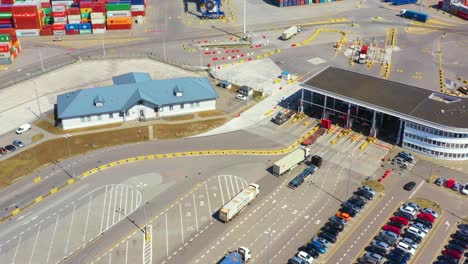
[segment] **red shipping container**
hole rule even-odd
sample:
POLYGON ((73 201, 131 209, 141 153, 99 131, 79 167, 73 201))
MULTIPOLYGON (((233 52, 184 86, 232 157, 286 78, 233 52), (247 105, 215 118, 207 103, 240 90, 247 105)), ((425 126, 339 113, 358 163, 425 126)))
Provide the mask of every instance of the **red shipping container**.
POLYGON ((69 35, 76 35, 80 34, 80 31, 78 30, 66 30, 66 34, 69 35))
POLYGON ((67 11, 67 14, 70 15, 80 15, 80 9, 75 7, 71 8, 70 7, 67 11))
POLYGON ((51 8, 51 6, 50 2, 41 2, 41 8, 51 8))
POLYGON ((0 5, 0 12, 11 12, 12 10, 12 6, 10 5, 0 5))
POLYGON ((132 17, 141 16, 145 16, 145 11, 132 11, 131 13, 132 17))
POLYGON ((107 25, 107 30, 130 30, 132 28, 132 24, 110 24, 112 25, 107 25))
POLYGON ((97 5, 92 7, 92 12, 101 13, 102 13, 106 12, 105 5, 97 5))
POLYGON ((11 40, 14 41, 18 40, 17 39, 16 33, 15 29, 0 29, 0 34, 7 34, 11 36, 11 40))
POLYGON ((92 1, 80 1, 80 8, 92 8, 92 1))
POLYGON ((38 11, 38 9, 36 5, 16 5, 12 7, 12 13, 14 14, 31 13, 37 13, 38 11))
POLYGON ((92 24, 92 29, 102 29, 106 28, 105 24, 92 24))
POLYGON ((21 25, 15 25, 15 29, 40 29, 40 25, 38 24, 25 24, 21 25))
POLYGON ((6 22, 10 22, 14 21, 10 18, 0 18, 0 22, 3 22, 1 21, 6 22))
POLYGON ((39 33, 41 36, 48 36, 53 35, 53 32, 51 28, 49 30, 49 28, 47 29, 41 29, 39 33))
POLYGON ((13 22, 14 21, 8 20, 10 21, 0 21, 0 24, 4 25, 9 24, 11 24, 12 26, 13 22))
POLYGON ((67 13, 65 12, 52 12, 52 16, 55 17, 66 17, 67 15, 67 13))
POLYGON ((465 13, 461 11, 458 11, 458 16, 463 19, 468 20, 468 13, 465 13))
POLYGON ((17 19, 17 18, 21 19, 28 18, 37 18, 39 14, 37 13, 13 13, 12 17, 14 18, 12 19, 17 19))
POLYGON ((11 5, 9 4, 14 4, 15 2, 15 0, 1 0, 1 3, 4 4, 11 5))
POLYGON ((8 52, 10 49, 8 45, 0 45, 0 52, 8 52))
POLYGON ((66 28, 66 24, 53 24, 52 29, 55 30, 65 30, 66 28))

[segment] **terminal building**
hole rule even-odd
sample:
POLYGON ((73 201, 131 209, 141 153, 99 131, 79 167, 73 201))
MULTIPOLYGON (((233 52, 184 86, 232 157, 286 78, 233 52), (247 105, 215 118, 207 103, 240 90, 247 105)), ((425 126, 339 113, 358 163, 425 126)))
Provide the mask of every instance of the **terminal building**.
POLYGON ((305 113, 317 118, 328 119, 339 125, 383 140, 431 157, 448 160, 468 160, 468 98, 456 97, 412 86, 333 67, 327 67, 301 84, 301 105, 305 113))

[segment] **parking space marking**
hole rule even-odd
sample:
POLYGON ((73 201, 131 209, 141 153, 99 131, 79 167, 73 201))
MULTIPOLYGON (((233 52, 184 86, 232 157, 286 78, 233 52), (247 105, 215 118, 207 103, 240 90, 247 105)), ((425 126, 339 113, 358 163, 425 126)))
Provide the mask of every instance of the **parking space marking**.
POLYGON ((117 205, 117 198, 119 190, 119 186, 123 186, 121 185, 116 185, 115 191, 113 207, 112 214, 112 226, 115 222, 115 219, 116 213, 119 211, 116 209, 117 205))
POLYGON ((228 184, 226 175, 223 175, 226 186, 227 194, 228 192, 227 200, 229 201, 231 198, 232 197, 230 193, 229 186, 228 184))
POLYGON ((221 193, 222 202, 223 206, 225 204, 223 192, 221 184, 220 176, 218 176, 219 187, 220 195, 221 193))
POLYGON ((103 202, 102 214, 101 221, 100 229, 100 233, 102 233, 104 221, 105 212, 105 208, 107 195, 107 190, 108 186, 105 186, 105 190, 103 202))
MULTIPOLYGON (((122 207, 123 191, 123 187, 125 186, 121 185, 121 189, 120 200, 119 207, 119 211, 123 210, 122 207)), ((122 220, 121 219, 122 214, 119 213, 118 216, 118 221, 122 220)))
POLYGON ((181 234, 182 242, 184 242, 184 234, 183 219, 182 214, 183 216, 182 211, 182 205, 183 204, 179 203, 180 213, 180 220, 181 230, 181 234))
POLYGON ((19 240, 14 253, 12 263, 15 263, 16 257, 19 249, 20 243, 21 245, 22 235, 21 237, 20 235, 19 240))
POLYGON ((52 235, 51 242, 50 244, 48 253, 46 263, 49 263, 49 260, 51 252, 53 245, 56 232, 58 224, 60 214, 57 214, 56 222, 54 228, 53 234, 52 235))
MULTIPOLYGON (((106 226, 106 230, 109 225, 109 222, 111 213, 112 201, 113 187, 115 186, 111 185, 110 193, 109 197, 108 208, 107 219, 106 226)), ((105 207, 104 208, 105 210, 105 207)))
POLYGON ((166 258, 169 254, 169 247, 168 232, 168 225, 167 212, 165 215, 165 224, 166 230, 165 228, 166 233, 165 231, 166 235, 166 258))
POLYGON ((207 196, 207 198, 209 209, 209 218, 210 218, 212 217, 211 212, 212 212, 211 207, 210 199, 208 191, 207 183, 205 183, 206 192, 207 196))
POLYGON ((128 196, 128 186, 126 186, 125 191, 125 198, 124 211, 126 214, 127 210, 128 196))
POLYGON ((232 175, 229 175, 231 186, 233 194, 232 197, 233 197, 239 192, 237 191, 236 193, 232 179, 232 175))
POLYGON ((193 192, 193 199, 194 209, 195 215, 196 229, 197 233, 199 231, 198 220, 197 209, 195 197, 195 192, 193 192))
POLYGON ((235 178, 236 188, 237 192, 235 193, 238 193, 242 190, 239 189, 238 178, 237 177, 235 178))
POLYGON ((41 226, 39 226, 38 229, 38 231, 35 238, 33 247, 30 258, 29 263, 30 264, 32 263, 32 260, 34 255, 37 242, 41 229, 41 226))
POLYGON ((74 205, 72 214, 70 226, 68 234, 67 239, 65 250, 65 254, 63 255, 67 255, 68 249, 71 233, 73 227, 74 217, 76 209, 76 205, 74 205))
POLYGON ((85 228, 83 234, 83 238, 82 242, 83 244, 86 240, 86 235, 88 224, 91 206, 92 199, 93 195, 91 193, 90 197, 88 207, 87 215, 85 224, 85 228))

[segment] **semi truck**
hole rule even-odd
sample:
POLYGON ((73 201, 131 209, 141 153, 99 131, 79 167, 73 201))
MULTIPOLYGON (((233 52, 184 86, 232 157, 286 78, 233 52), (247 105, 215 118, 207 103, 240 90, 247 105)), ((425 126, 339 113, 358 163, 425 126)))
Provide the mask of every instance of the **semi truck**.
POLYGON ((283 40, 288 40, 299 33, 300 31, 301 33, 301 27, 299 26, 292 26, 283 32, 281 38, 283 40))
POLYGON ((409 10, 402 9, 400 12, 401 17, 412 19, 421 22, 425 22, 429 19, 429 15, 425 13, 409 10))
POLYGON ((239 247, 237 251, 230 252, 225 256, 223 258, 219 264, 243 264, 248 262, 251 257, 251 254, 249 249, 245 247, 239 247))
POLYGON ((295 116, 296 112, 290 110, 288 111, 282 111, 278 112, 276 116, 272 119, 272 122, 278 125, 282 125, 283 124, 295 116))
POLYGON ((308 148, 303 147, 295 150, 286 156, 279 160, 273 164, 272 169, 273 174, 280 176, 281 175, 287 172, 305 160, 310 156, 310 149, 308 148))
POLYGON ((319 137, 325 133, 326 129, 322 127, 321 127, 313 134, 305 139, 301 144, 305 146, 307 146, 313 144, 319 137))
POLYGON ((289 182, 288 187, 292 189, 294 189, 298 187, 304 182, 306 178, 313 174, 318 168, 316 166, 312 165, 310 166, 309 166, 305 169, 298 175, 292 180, 289 182))
POLYGON ((256 198, 259 193, 260 189, 258 184, 251 183, 249 186, 240 192, 219 210, 219 216, 220 220, 224 222, 228 222, 248 205, 252 201, 256 198))

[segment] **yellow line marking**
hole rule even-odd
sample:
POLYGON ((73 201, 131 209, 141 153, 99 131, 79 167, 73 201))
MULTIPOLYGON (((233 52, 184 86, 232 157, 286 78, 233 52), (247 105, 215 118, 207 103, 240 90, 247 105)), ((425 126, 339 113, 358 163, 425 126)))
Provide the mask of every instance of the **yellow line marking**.
POLYGON ((40 182, 42 178, 39 176, 35 178, 34 178, 33 182, 34 180, 34 183, 36 183, 40 182))

